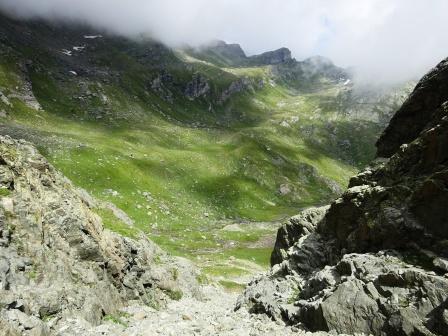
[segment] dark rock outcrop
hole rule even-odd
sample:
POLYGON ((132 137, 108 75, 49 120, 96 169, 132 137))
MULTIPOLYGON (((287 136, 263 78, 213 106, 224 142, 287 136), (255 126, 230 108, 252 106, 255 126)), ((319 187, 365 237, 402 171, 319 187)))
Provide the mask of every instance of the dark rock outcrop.
POLYGON ((412 142, 424 129, 436 123, 439 118, 437 115, 442 104, 448 100, 448 59, 446 59, 431 71, 419 82, 414 91, 408 99, 392 118, 389 125, 377 143, 378 153, 378 157, 389 157, 396 153, 401 145, 412 142))
POLYGON ((222 92, 220 97, 219 98, 218 103, 221 104, 225 103, 228 100, 234 95, 238 93, 242 92, 253 87, 250 80, 246 78, 242 78, 235 81, 231 83, 229 87, 222 92))
POLYGON ((229 44, 223 41, 218 40, 210 44, 206 47, 207 50, 212 52, 221 57, 222 59, 230 61, 237 64, 243 62, 247 57, 244 51, 239 44, 229 44))
POLYGON ((368 168, 350 181, 349 189, 323 214, 321 209, 309 210, 294 218, 279 230, 272 261, 273 267, 269 274, 253 281, 240 299, 238 307, 246 306, 251 312, 266 313, 276 319, 282 319, 313 331, 320 330, 351 334, 359 332, 376 335, 448 335, 448 209, 448 61, 445 60, 424 77, 396 115, 378 143, 378 159, 368 168))
POLYGON ((321 208, 311 208, 304 211, 298 215, 289 219, 287 223, 280 228, 277 234, 274 250, 271 256, 271 264, 274 265, 279 263, 284 259, 287 254, 287 250, 291 247, 303 236, 315 231, 316 225, 322 220, 326 213, 328 207, 323 207, 321 208))
POLYGON ((220 65, 233 66, 250 66, 271 65, 275 65, 287 62, 292 60, 291 51, 287 48, 282 48, 272 51, 265 52, 261 54, 248 57, 239 44, 229 44, 223 41, 218 40, 203 46, 197 49, 186 49, 187 52, 192 54, 197 57, 220 65))
POLYGON ((333 64, 331 60, 320 56, 315 56, 301 61, 297 61, 294 59, 279 63, 271 68, 277 79, 304 92, 312 90, 319 86, 320 81, 324 78, 327 80, 337 83, 343 83, 350 79, 351 75, 348 71, 333 64))
POLYGON ((284 63, 292 60, 291 51, 287 48, 281 48, 276 50, 263 53, 259 55, 252 56, 248 58, 248 62, 252 65, 274 65, 284 63))
POLYGON ((195 74, 190 82, 188 82, 185 91, 185 95, 188 99, 193 100, 197 98, 199 98, 206 95, 210 90, 210 86, 206 78, 200 74, 195 74))

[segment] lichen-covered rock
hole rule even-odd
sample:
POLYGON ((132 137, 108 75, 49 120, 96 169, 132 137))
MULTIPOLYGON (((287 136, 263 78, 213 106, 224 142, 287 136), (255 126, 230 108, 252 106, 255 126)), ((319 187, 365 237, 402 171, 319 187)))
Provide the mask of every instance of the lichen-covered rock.
POLYGON ((306 284, 314 284, 309 292, 305 286, 304 292, 298 294, 296 303, 297 311, 292 318, 302 321, 315 329, 324 329, 347 333, 364 332, 368 334, 382 335, 410 335, 417 333, 430 335, 436 331, 436 325, 441 316, 440 308, 448 298, 448 282, 446 278, 426 271, 403 262, 403 256, 390 253, 373 254, 353 254, 345 255, 339 263, 332 267, 318 272, 309 279, 306 284), (320 325, 316 325, 316 321, 320 321, 320 325), (322 276, 324 272, 328 277, 322 276))
POLYGON ((279 230, 270 273, 253 281, 239 300, 237 308, 246 307, 251 311, 266 313, 275 319, 281 319, 314 331, 319 330, 353 334, 359 332, 376 335, 448 335, 447 321, 448 291, 447 263, 448 247, 448 97, 446 88, 448 84, 448 61, 445 60, 421 80, 414 92, 399 111, 378 143, 378 154, 386 158, 378 158, 371 166, 350 181, 349 189, 324 212, 316 217, 315 210, 309 210, 294 218, 279 230))
POLYGON ((255 279, 240 298, 237 305, 237 309, 244 307, 253 313, 263 313, 279 320, 286 320, 291 324, 301 326, 312 331, 334 331, 338 333, 350 334, 361 333, 377 335, 432 335, 437 334, 446 335, 447 331, 444 316, 448 298, 448 279, 440 274, 420 268, 406 262, 406 257, 394 251, 371 254, 346 254, 336 265, 315 267, 313 272, 303 271, 304 267, 297 266, 298 261, 290 261, 296 265, 293 270, 287 261, 273 267, 269 274, 255 279))
POLYGON ((122 237, 103 228, 101 219, 94 211, 92 199, 84 192, 78 190, 58 172, 27 142, 13 140, 7 137, 0 137, 0 222, 0 330, 5 333, 27 335, 46 335, 54 330, 68 318, 79 318, 93 325, 100 323, 105 315, 114 313, 130 300, 153 306, 163 305, 167 300, 170 291, 182 292, 186 295, 195 295, 195 271, 188 262, 167 257, 158 247, 142 235, 138 240, 122 237), (51 327, 44 321, 55 321, 51 327))
POLYGON ((307 209, 298 215, 291 218, 278 230, 276 241, 271 257, 271 266, 282 262, 287 255, 287 250, 292 247, 302 237, 315 231, 317 225, 324 217, 329 207, 325 205, 325 207, 307 209))

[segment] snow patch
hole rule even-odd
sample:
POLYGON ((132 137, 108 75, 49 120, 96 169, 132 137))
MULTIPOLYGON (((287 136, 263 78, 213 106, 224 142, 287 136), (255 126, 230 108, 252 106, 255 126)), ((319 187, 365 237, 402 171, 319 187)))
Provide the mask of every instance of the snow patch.
POLYGON ((100 35, 84 35, 84 38, 87 39, 94 39, 101 38, 104 36, 100 35))
POLYGON ((64 49, 60 52, 63 54, 67 56, 72 56, 72 51, 65 49, 64 49))

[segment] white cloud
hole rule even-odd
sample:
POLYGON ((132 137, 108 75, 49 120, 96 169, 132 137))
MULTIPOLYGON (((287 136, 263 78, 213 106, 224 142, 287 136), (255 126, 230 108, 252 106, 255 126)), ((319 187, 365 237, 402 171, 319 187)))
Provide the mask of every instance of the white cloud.
POLYGON ((94 25, 127 35, 132 35, 142 32, 149 32, 154 36, 171 45, 185 43, 196 45, 217 38, 240 43, 250 54, 285 46, 289 47, 298 60, 318 53, 332 58, 339 65, 356 67, 363 77, 380 81, 402 80, 414 76, 420 76, 448 54, 448 1, 444 0, 125 0, 0 0, 0 7, 23 16, 35 16, 65 20, 82 19, 94 25))

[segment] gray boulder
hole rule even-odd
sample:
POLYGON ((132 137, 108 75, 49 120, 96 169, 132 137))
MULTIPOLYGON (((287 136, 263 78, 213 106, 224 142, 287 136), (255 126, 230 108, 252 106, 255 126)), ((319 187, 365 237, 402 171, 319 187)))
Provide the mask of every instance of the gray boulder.
POLYGON ((324 217, 329 207, 327 206, 317 208, 312 208, 305 210, 298 215, 291 218, 278 230, 275 245, 271 257, 271 266, 282 262, 285 258, 287 254, 287 250, 296 244, 300 238, 315 231, 317 225, 324 217))

